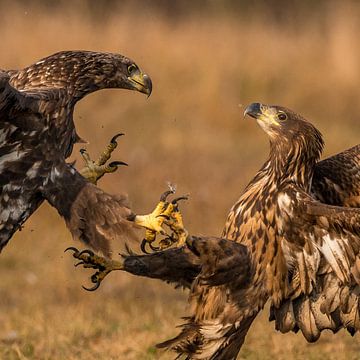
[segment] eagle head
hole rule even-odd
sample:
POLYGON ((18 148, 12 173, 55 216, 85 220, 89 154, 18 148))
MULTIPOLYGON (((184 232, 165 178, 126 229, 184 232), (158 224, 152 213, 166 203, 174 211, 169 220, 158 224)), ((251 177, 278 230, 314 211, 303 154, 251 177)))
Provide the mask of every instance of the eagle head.
POLYGON ((131 59, 119 54, 105 53, 90 53, 89 59, 87 63, 89 67, 87 73, 92 73, 99 82, 100 87, 111 88, 120 88, 138 91, 147 95, 150 96, 152 89, 152 82, 149 76, 143 72, 137 64, 131 59))
POLYGON ((307 162, 311 159, 316 161, 320 157, 323 147, 323 142, 321 133, 309 122, 302 117, 291 110, 281 106, 266 105, 259 103, 251 103, 245 110, 244 114, 256 119, 261 128, 266 132, 270 139, 271 152, 284 163, 288 163, 294 159, 299 159, 299 156, 307 162))
POLYGON ((287 138, 292 135, 298 135, 303 133, 306 128, 314 127, 299 115, 284 107, 280 106, 267 105, 259 103, 252 103, 245 109, 244 116, 248 115, 256 119, 261 128, 268 134, 270 138, 286 137, 287 138))
POLYGON ((260 126, 268 135, 271 141, 276 141, 276 143, 289 142, 295 142, 299 139, 303 139, 304 142, 309 143, 314 141, 320 145, 323 143, 321 134, 313 125, 298 114, 291 110, 282 106, 268 105, 257 103, 252 103, 245 109, 244 116, 248 115, 253 118, 255 118, 260 126))

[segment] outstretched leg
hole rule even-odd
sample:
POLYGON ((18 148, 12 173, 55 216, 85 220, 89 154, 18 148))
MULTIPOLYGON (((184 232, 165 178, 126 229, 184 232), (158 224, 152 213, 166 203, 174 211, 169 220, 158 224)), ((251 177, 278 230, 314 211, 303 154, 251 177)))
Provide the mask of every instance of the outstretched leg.
POLYGON ((122 255, 119 260, 110 260, 95 254, 89 250, 80 251, 74 247, 70 247, 64 251, 73 251, 73 257, 80 260, 75 266, 82 266, 85 268, 97 269, 96 273, 92 275, 90 279, 94 286, 89 288, 83 286, 84 290, 94 291, 99 288, 103 280, 111 271, 120 270, 139 276, 154 278, 173 283, 180 286, 186 287, 190 287, 194 279, 199 273, 201 269, 197 256, 190 250, 186 247, 166 249, 167 250, 146 255, 135 254, 128 250, 128 255, 122 255))
MULTIPOLYGON (((136 215, 130 220, 135 222, 139 226, 145 227, 146 231, 144 240, 142 241, 141 248, 144 253, 148 254, 146 247, 147 244, 154 253, 154 262, 150 264, 153 268, 143 273, 140 272, 144 270, 144 265, 140 261, 135 268, 124 268, 124 257, 120 261, 110 260, 95 254, 90 250, 80 251, 73 247, 66 249, 74 251, 73 256, 81 261, 75 266, 82 265, 86 268, 91 268, 99 270, 90 279, 95 284, 93 288, 84 288, 87 290, 96 290, 107 274, 114 270, 123 270, 144 276, 157 277, 149 274, 159 274, 153 269, 154 265, 158 266, 167 259, 164 250, 175 244, 179 246, 170 250, 174 252, 168 253, 180 258, 188 256, 184 246, 188 234, 183 225, 182 217, 178 205, 178 201, 189 198, 186 196, 179 197, 168 203, 167 197, 175 192, 175 188, 172 187, 161 195, 160 201, 152 213, 147 215, 136 215), (157 246, 154 245, 158 234, 166 236, 159 241, 157 246), (163 227, 165 224, 173 232, 168 236, 163 227), (159 264, 157 259, 161 259, 159 264), (158 253, 159 257, 155 257, 158 253)), ((147 260, 150 257, 146 256, 147 260)))
POLYGON ((123 165, 127 166, 126 162, 118 161, 114 161, 108 164, 105 163, 110 159, 112 153, 117 146, 116 138, 125 135, 121 133, 114 136, 110 141, 106 148, 99 157, 96 161, 91 160, 90 156, 85 149, 81 149, 80 152, 85 163, 85 167, 80 170, 80 174, 84 177, 89 181, 96 184, 99 179, 107 173, 111 173, 117 170, 118 166, 123 165))

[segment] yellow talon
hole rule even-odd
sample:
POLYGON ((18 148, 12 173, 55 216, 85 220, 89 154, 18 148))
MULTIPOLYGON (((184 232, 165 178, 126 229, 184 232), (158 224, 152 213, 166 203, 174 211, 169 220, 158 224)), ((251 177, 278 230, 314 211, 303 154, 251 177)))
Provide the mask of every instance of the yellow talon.
POLYGON ((184 227, 182 215, 178 208, 178 207, 177 203, 174 207, 172 214, 171 212, 171 217, 169 221, 166 221, 166 225, 170 226, 169 227, 174 233, 177 239, 177 246, 181 246, 185 244, 188 233, 186 229, 184 227))
POLYGON ((116 171, 119 165, 128 165, 124 162, 120 161, 114 161, 106 165, 106 163, 110 158, 113 151, 117 146, 116 138, 125 134, 116 134, 111 140, 106 149, 100 156, 97 161, 93 161, 85 149, 81 149, 80 152, 85 163, 85 166, 80 172, 81 175, 94 184, 96 184, 99 179, 107 173, 111 173, 116 171))
POLYGON ((146 228, 145 237, 141 245, 141 250, 147 254, 146 247, 147 244, 152 251, 161 251, 171 246, 176 243, 179 247, 185 244, 188 233, 184 227, 182 216, 179 210, 177 201, 188 198, 186 197, 182 197, 175 199, 171 202, 166 201, 167 196, 174 192, 173 188, 172 190, 165 192, 161 197, 159 202, 152 213, 147 215, 139 215, 135 216, 134 222, 138 225, 146 228), (155 244, 157 234, 159 234, 167 236, 158 242, 158 246, 153 245, 155 244), (170 236, 166 234, 163 225, 168 226, 172 232, 170 236))
POLYGON ((119 137, 125 135, 122 133, 118 133, 120 134, 117 134, 111 139, 109 144, 108 144, 106 149, 99 157, 95 164, 100 166, 103 165, 110 159, 111 155, 111 154, 117 146, 118 144, 116 140, 119 137))
POLYGON ((163 222, 164 224, 166 213, 167 213, 167 209, 170 204, 166 202, 160 201, 155 208, 152 213, 145 215, 137 215, 135 218, 134 222, 138 225, 143 227, 156 233, 165 234, 165 232, 163 228, 162 227, 163 222))

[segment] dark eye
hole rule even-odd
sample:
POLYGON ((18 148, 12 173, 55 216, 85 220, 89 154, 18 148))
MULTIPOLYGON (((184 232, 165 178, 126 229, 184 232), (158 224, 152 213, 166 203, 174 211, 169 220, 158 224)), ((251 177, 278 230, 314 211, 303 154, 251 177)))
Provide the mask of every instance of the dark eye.
POLYGON ((137 70, 137 66, 134 64, 132 64, 128 66, 128 73, 130 74, 137 70))
POLYGON ((282 113, 278 114, 278 118, 280 121, 284 121, 288 118, 287 117, 286 113, 282 113))

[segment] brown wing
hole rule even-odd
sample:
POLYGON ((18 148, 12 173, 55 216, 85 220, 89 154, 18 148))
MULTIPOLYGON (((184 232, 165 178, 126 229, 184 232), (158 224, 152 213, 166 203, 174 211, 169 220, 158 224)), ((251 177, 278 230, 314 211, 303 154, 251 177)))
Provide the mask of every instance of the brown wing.
POLYGON ((315 168, 312 185, 312 192, 317 199, 324 203, 332 205, 354 207, 360 207, 360 144, 317 163, 315 168))
POLYGON ((42 189, 42 194, 58 211, 61 216, 63 216, 69 229, 74 237, 79 239, 96 250, 99 250, 108 256, 111 255, 111 244, 119 240, 123 243, 130 238, 136 237, 134 231, 136 227, 134 223, 127 219, 133 216, 128 204, 126 196, 122 195, 114 196, 106 193, 99 188, 85 180, 71 165, 67 164, 63 161, 59 160, 58 162, 54 162, 48 178, 42 189))
POLYGON ((283 215, 281 227, 284 235, 282 246, 288 262, 291 267, 289 274, 290 282, 290 290, 286 300, 277 308, 272 308, 271 319, 276 321, 276 328, 283 332, 301 330, 308 341, 317 341, 323 328, 335 331, 345 327, 351 334, 360 329, 359 295, 360 287, 360 210, 327 205, 313 200, 310 196, 295 189, 292 189, 284 195, 287 201, 279 201, 280 209, 283 215))
POLYGON ((0 251, 7 244, 14 232, 18 230, 31 214, 36 210, 43 200, 40 189, 43 181, 47 176, 50 166, 48 144, 44 139, 48 140, 49 136, 45 134, 48 123, 48 114, 52 112, 56 118, 61 117, 62 103, 66 108, 67 100, 60 91, 49 89, 45 92, 37 93, 26 93, 20 92, 10 86, 8 74, 0 70, 0 203, 0 251))

